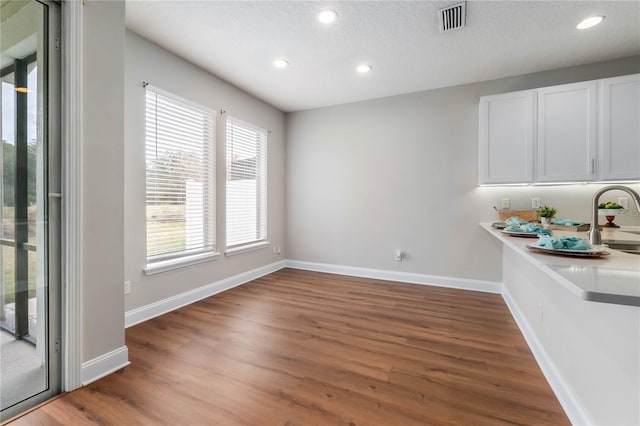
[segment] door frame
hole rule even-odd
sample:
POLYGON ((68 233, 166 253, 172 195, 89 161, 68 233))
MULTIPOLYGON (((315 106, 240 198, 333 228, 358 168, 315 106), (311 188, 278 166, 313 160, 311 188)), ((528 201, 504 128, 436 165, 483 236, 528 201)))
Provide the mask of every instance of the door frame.
POLYGON ((63 53, 63 66, 62 91, 63 95, 62 144, 62 210, 62 269, 63 295, 62 304, 64 315, 62 329, 63 342, 62 391, 71 391, 82 386, 83 311, 82 306, 83 255, 81 250, 83 237, 82 195, 83 191, 82 176, 83 97, 82 93, 83 71, 83 1, 70 0, 62 2, 63 53))

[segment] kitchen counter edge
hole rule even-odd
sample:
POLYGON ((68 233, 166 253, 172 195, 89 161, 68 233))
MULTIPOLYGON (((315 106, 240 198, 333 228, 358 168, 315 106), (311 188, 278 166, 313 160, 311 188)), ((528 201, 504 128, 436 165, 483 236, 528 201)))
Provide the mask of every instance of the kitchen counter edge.
MULTIPOLYGON (((554 270, 553 267, 575 267, 584 269, 586 265, 594 260, 569 257, 554 256, 536 253, 526 248, 526 244, 537 241, 533 239, 518 238, 505 235, 489 223, 480 223, 481 227, 504 244, 516 252, 576 296, 588 301, 640 307, 640 261, 639 256, 625 253, 616 250, 606 249, 611 253, 606 260, 606 268, 614 270, 619 269, 638 273, 638 283, 637 294, 625 294, 615 291, 595 291, 591 289, 587 289, 577 276, 569 278, 554 270), (637 262, 638 268, 629 267, 637 262)), ((560 232, 564 235, 574 235, 584 238, 583 233, 560 232)), ((594 277, 598 272, 598 268, 593 268, 594 277)))

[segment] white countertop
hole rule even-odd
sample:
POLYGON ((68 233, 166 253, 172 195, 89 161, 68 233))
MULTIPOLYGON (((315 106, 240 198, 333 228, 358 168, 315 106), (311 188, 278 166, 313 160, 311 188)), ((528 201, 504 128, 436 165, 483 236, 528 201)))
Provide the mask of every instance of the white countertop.
MULTIPOLYGON (((569 257, 535 252, 527 248, 526 244, 536 243, 538 239, 509 236, 494 228, 488 222, 480 225, 488 232, 507 246, 511 248, 570 291, 582 299, 599 302, 636 306, 640 306, 640 256, 606 248, 610 255, 597 258, 587 258, 569 257)), ((640 243, 640 235, 633 233, 625 232, 625 230, 635 230, 639 227, 623 227, 619 229, 603 229, 602 240, 610 240, 640 243)), ((587 232, 576 232, 560 230, 553 230, 553 236, 573 236, 581 238, 587 238, 587 232)))

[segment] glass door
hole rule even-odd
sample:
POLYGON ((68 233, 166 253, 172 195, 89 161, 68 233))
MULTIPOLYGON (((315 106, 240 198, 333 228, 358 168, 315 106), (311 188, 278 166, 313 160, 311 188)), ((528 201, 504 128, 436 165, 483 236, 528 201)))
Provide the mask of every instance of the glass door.
POLYGON ((59 288, 60 222, 59 81, 59 7, 57 3, 32 0, 1 0, 0 5, 0 93, 1 97, 0 134, 2 140, 0 186, 1 225, 0 230, 0 383, 1 420, 5 420, 25 409, 49 398, 59 392, 60 372, 59 362, 60 294, 59 288))

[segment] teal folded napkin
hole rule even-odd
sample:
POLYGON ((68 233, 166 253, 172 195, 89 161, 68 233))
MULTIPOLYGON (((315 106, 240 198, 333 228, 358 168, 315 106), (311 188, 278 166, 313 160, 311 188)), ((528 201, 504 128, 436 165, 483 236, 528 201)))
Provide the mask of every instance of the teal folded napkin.
POLYGON ((504 231, 511 232, 518 232, 531 233, 535 233, 539 235, 551 235, 550 231, 546 230, 539 226, 531 223, 526 222, 522 224, 513 224, 506 227, 504 231))
POLYGON ((506 219, 505 222, 507 225, 517 225, 524 224, 528 223, 528 222, 516 216, 514 216, 506 219))
POLYGON ((569 219, 556 219, 554 222, 555 225, 566 226, 578 226, 583 224, 585 222, 571 220, 569 219))
POLYGON ((538 242, 538 246, 541 247, 551 249, 574 250, 588 250, 590 247, 587 239, 582 239, 574 237, 567 237, 563 236, 556 238, 548 236, 542 236, 538 242))

